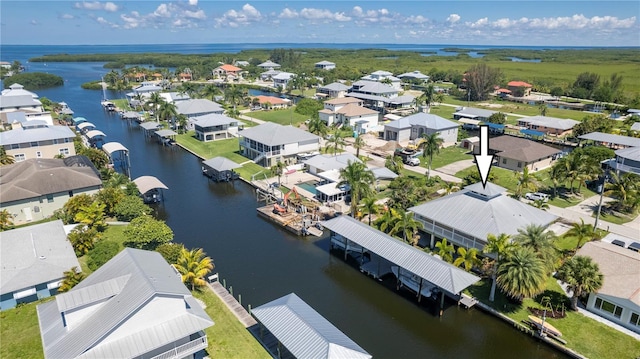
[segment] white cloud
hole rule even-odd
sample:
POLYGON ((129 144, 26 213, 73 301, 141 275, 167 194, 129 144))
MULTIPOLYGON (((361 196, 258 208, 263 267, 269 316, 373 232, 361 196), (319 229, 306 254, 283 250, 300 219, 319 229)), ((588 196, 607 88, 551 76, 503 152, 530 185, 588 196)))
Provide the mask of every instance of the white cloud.
POLYGON ((336 21, 350 21, 351 17, 347 16, 342 12, 333 12, 329 10, 325 9, 307 8, 303 8, 300 12, 300 16, 305 19, 315 21, 315 20, 336 21))
POLYGON ((67 20, 68 19, 74 19, 75 17, 73 15, 65 13, 65 14, 60 15, 59 18, 67 20))
POLYGON ((201 9, 197 11, 191 11, 187 10, 184 12, 184 16, 191 19, 204 20, 206 19, 206 16, 203 10, 201 9))
POLYGON ((91 2, 87 1, 80 2, 75 2, 74 7, 78 9, 91 10, 95 11, 98 10, 102 10, 110 12, 115 12, 119 10, 119 6, 112 2, 107 2, 103 3, 98 1, 91 2))
POLYGON ((160 4, 153 13, 153 15, 160 17, 164 17, 167 18, 171 16, 171 13, 167 5, 163 3, 164 4, 160 4))
POLYGON ((354 6, 351 13, 356 19, 356 24, 363 25, 367 23, 384 23, 393 21, 394 19, 398 17, 398 14, 390 13, 388 9, 385 8, 373 10, 363 10, 363 8, 359 6, 354 6))
POLYGON ((36 26, 36 25, 40 25, 38 21, 34 19, 33 18, 30 22, 30 24, 36 26))
POLYGON ((198 4, 198 0, 189 0, 189 5, 193 6, 197 6, 198 4))
POLYGON ((108 2, 104 4, 104 10, 110 12, 115 12, 119 10, 119 7, 115 4, 112 2, 108 2))
POLYGON ((284 8, 280 14, 278 16, 279 18, 286 19, 293 19, 298 17, 299 15, 300 14, 296 11, 288 8, 284 8))
POLYGON ((246 25, 257 22, 263 19, 262 15, 256 8, 251 5, 247 3, 243 6, 241 10, 236 10, 232 9, 227 11, 222 17, 215 19, 216 23, 216 27, 223 27, 227 26, 232 27, 238 27, 241 25, 246 25))
POLYGON ((450 23, 450 24, 454 24, 460 20, 461 19, 460 15, 456 14, 451 14, 447 17, 446 21, 450 23))
POLYGON ((405 21, 406 23, 415 24, 421 24, 425 23, 429 21, 429 19, 421 15, 417 15, 417 16, 412 15, 412 16, 407 17, 405 21))

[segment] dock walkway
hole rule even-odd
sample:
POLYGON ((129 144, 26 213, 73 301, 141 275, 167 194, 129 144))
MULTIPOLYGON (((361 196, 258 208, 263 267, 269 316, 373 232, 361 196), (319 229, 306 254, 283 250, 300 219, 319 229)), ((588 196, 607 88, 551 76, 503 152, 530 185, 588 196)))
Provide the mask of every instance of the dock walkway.
POLYGON ((225 304, 234 314, 243 325, 247 328, 251 327, 257 324, 257 322, 245 309, 219 282, 215 281, 216 282, 208 283, 208 285, 212 290, 225 304))

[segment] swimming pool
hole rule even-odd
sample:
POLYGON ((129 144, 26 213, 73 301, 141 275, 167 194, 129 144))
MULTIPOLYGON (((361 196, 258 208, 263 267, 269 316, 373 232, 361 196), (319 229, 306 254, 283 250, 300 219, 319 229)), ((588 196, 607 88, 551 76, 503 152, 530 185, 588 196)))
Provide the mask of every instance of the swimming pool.
POLYGON ((304 182, 296 184, 299 187, 315 195, 317 194, 316 188, 317 181, 313 181, 309 182, 304 182))

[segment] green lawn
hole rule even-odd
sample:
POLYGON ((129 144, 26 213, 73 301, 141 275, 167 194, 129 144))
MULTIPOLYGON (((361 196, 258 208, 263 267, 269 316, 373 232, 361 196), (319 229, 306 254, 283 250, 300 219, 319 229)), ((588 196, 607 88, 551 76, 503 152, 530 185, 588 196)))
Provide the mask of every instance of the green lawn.
MULTIPOLYGON (((457 146, 452 146, 454 147, 449 147, 440 149, 439 153, 433 156, 432 168, 436 169, 455 162, 463 160, 473 159, 473 155, 467 154, 468 149, 464 149, 457 146)), ((423 167, 427 167, 426 166, 428 162, 428 158, 424 159, 420 156, 423 167)), ((475 168, 475 164, 473 167, 475 168)))
POLYGON ((237 319, 234 315, 218 297, 208 287, 201 292, 197 291, 193 293, 195 297, 203 301, 207 305, 205 310, 214 321, 215 325, 206 330, 208 341, 208 346, 207 351, 210 357, 215 358, 243 359, 246 358, 270 358, 269 354, 253 336, 237 319))
POLYGON ((509 301, 497 288, 494 302, 489 302, 488 299, 491 283, 490 279, 483 280, 468 289, 469 293, 484 303, 501 312, 519 323, 530 315, 527 307, 544 308, 540 303, 543 296, 550 297, 552 309, 561 310, 564 303, 567 316, 561 319, 547 319, 549 323, 561 331, 568 347, 589 358, 615 359, 620 358, 635 358, 640 356, 640 348, 637 341, 627 335, 576 312, 571 311, 569 302, 554 278, 549 278, 547 282, 547 288, 545 292, 534 299, 525 299, 522 305, 517 305, 509 301))
MULTIPOLYGON (((517 181, 516 172, 494 166, 492 166, 489 174, 494 176, 492 183, 496 184, 505 188, 512 192, 515 192, 517 185, 517 181)), ((476 165, 463 170, 458 172, 454 175, 459 178, 463 178, 468 175, 477 171, 476 165)))
MULTIPOLYGON (((600 217, 603 221, 605 221, 616 224, 622 224, 627 223, 631 221, 636 217, 634 216, 630 216, 623 214, 619 213, 613 214, 608 214, 601 212, 600 217)), ((592 213, 592 217, 596 218, 596 213, 592 213)))
POLYGON ((247 116, 259 119, 265 121, 277 123, 283 125, 289 125, 291 124, 296 127, 301 123, 308 119, 310 116, 300 115, 293 110, 296 108, 290 108, 286 109, 278 110, 263 111, 259 111, 251 112, 246 114, 247 116))
MULTIPOLYGON (((100 241, 112 241, 118 243, 119 247, 119 252, 125 248, 123 244, 125 240, 124 231, 127 226, 125 225, 109 225, 106 230, 102 234, 100 241)), ((82 271, 86 276, 90 275, 93 271, 87 266, 88 256, 84 255, 78 258, 78 260, 82 271)))
POLYGON ((43 358, 44 356, 39 329, 36 307, 39 304, 52 299, 52 297, 39 301, 18 306, 18 307, 0 312, 0 358, 43 358))

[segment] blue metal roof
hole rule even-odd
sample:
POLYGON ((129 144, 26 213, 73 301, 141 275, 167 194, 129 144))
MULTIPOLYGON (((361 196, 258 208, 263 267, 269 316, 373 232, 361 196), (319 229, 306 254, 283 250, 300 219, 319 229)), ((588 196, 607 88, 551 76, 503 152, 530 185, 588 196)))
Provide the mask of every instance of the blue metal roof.
POLYGON ((545 135, 545 133, 543 132, 527 129, 521 129, 520 132, 526 135, 538 137, 541 137, 545 135))
POLYGON ((483 122, 482 125, 485 125, 489 127, 489 128, 498 129, 504 129, 505 127, 505 125, 498 124, 487 122, 483 122))

